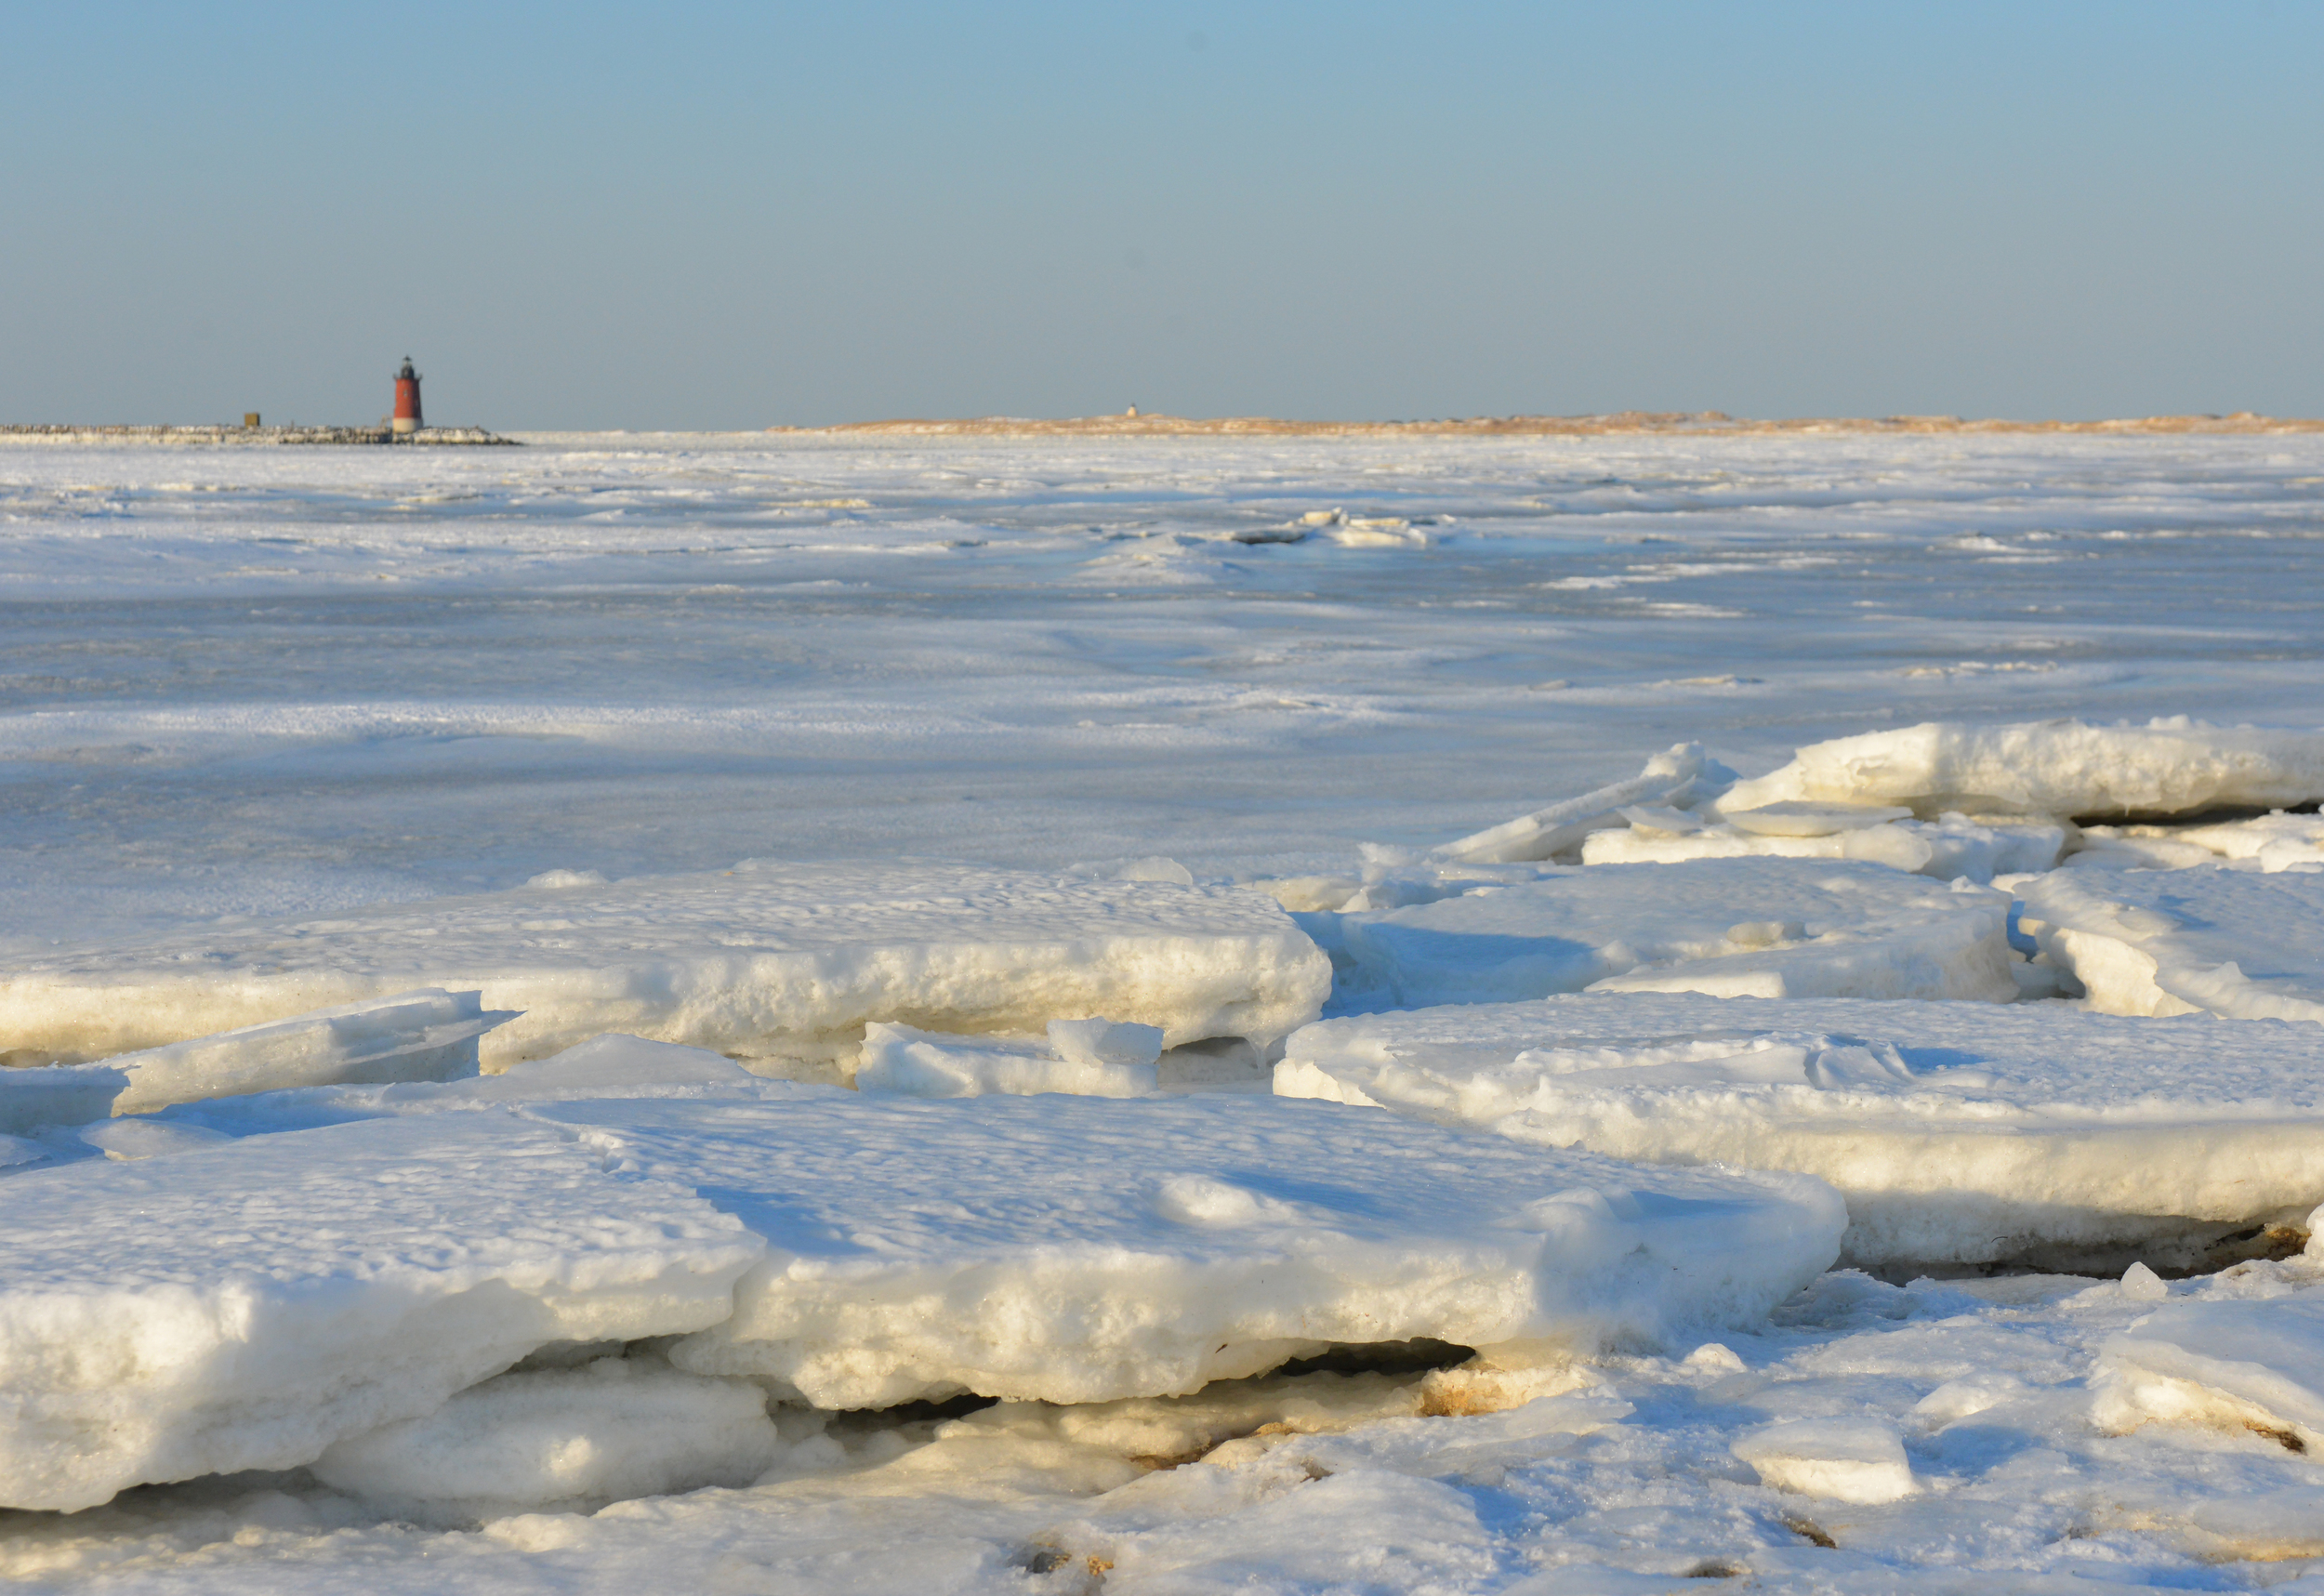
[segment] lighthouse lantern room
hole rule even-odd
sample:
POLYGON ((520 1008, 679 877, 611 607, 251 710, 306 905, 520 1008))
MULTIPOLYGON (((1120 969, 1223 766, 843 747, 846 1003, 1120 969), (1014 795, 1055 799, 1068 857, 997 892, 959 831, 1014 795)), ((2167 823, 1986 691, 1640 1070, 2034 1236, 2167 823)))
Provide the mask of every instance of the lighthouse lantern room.
POLYGON ((419 377, 408 354, 395 378, 395 393, 391 429, 396 435, 416 432, 423 427, 419 377))

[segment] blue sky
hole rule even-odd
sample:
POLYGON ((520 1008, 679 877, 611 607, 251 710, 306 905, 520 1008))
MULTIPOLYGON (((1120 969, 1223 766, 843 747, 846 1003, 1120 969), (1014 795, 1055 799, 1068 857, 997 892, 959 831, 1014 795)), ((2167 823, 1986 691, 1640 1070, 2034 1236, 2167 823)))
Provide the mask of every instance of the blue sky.
POLYGON ((0 420, 372 419, 386 410, 390 371, 408 350, 427 375, 430 418, 499 427, 748 427, 916 415, 1071 415, 1119 409, 1341 417, 1718 408, 1740 415, 1941 413, 2077 416, 2186 411, 2324 412, 2324 4, 1954 4, 670 6, 11 6, 0 21, 0 420))

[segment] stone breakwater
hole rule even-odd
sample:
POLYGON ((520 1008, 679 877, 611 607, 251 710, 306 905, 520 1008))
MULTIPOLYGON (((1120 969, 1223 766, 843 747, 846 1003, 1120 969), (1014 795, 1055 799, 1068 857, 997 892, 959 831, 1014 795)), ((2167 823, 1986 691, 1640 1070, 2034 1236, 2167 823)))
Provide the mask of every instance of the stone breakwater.
POLYGON ((518 446, 518 440, 499 436, 479 428, 424 428, 413 432, 395 433, 386 427, 279 427, 125 425, 0 424, 0 439, 102 442, 130 442, 172 444, 243 444, 441 445, 518 446))

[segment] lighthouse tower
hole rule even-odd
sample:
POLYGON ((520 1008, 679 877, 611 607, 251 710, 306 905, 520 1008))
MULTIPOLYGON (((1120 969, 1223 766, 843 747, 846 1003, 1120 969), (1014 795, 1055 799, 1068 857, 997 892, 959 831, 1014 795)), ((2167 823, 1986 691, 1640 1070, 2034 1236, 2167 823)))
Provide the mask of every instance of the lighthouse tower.
POLYGON ((419 377, 407 355, 395 379, 395 396, 391 425, 392 433, 399 434, 414 433, 423 427, 419 377))

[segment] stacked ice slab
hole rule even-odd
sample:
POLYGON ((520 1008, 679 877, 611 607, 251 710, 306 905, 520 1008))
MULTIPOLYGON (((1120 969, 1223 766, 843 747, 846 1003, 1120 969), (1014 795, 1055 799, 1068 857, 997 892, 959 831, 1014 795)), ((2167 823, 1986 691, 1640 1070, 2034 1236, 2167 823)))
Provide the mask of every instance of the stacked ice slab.
POLYGON ((1274 1076, 1278 1094, 1379 1105, 1434 1123, 1488 1128, 1519 1141, 1655 1163, 1785 1169, 1817 1174, 1845 1194, 1851 1216, 1844 1256, 1868 1266, 2012 1262, 2119 1270, 2131 1257, 2191 1266, 2222 1239, 2258 1227, 2300 1226, 2324 1199, 2324 1031, 2307 1022, 2116 1019, 2057 1003, 2015 1006, 1867 1001, 1783 1001, 1638 995, 1384 1014, 1324 1022, 1295 1034, 1274 1076))
POLYGON ((0 1070, 0 1132, 17 1136, 45 1127, 83 1124, 108 1115, 140 1115, 169 1104, 289 1088, 365 1082, 449 1080, 479 1072, 479 1038, 515 1015, 483 1010, 478 993, 423 989, 344 1005, 305 1015, 109 1058, 103 1064, 0 1070))
POLYGON ((834 1407, 971 1392, 1074 1403, 1179 1392, 1339 1342, 1436 1338, 1475 1346, 1646 1344, 1684 1325, 1749 1323, 1830 1263, 1844 1217, 1829 1189, 1801 1177, 1636 1168, 1334 1105, 1243 1098, 1123 1101, 1052 1096, 929 1101, 750 1078, 711 1055, 609 1037, 561 1059, 476 1081, 313 1088, 237 1100, 211 1121, 234 1133, 200 1153, 32 1172, 5 1182, 9 1223, 0 1233, 0 1503, 73 1510, 136 1483, 313 1462, 350 1488, 412 1494, 429 1478, 491 1480, 539 1500, 625 1489, 596 1472, 492 1462, 516 1434, 640 1448, 636 1482, 720 1479, 765 1449, 747 1405, 773 1392, 834 1407), (668 1363, 567 1378, 501 1372, 546 1348, 673 1336, 668 1363), (695 1423, 706 1454, 676 1443, 695 1423))
POLYGON ((896 1022, 946 1031, 1038 1033, 1051 1020, 1096 1016, 1160 1027, 1171 1046, 1212 1036, 1243 1036, 1267 1047, 1314 1014, 1329 984, 1327 961, 1276 905, 1254 892, 1144 881, 1090 881, 948 864, 806 865, 746 863, 732 871, 438 899, 315 919, 264 921, 140 945, 98 948, 16 963, 0 972, 0 1032, 14 1049, 73 1061, 155 1047, 423 985, 481 989, 484 1004, 523 1013, 483 1042, 488 1071, 614 1030, 759 1060, 852 1060, 867 1021, 896 1022))
POLYGON ((1540 869, 1530 881, 1484 886, 1433 903, 1343 916, 1338 929, 1352 962, 1403 1007, 1489 1001, 1578 991, 1694 991, 1726 996, 1963 998, 2008 1002, 2017 994, 2007 937, 2008 897, 1964 883, 1950 887, 1868 863, 1746 859, 1540 869))

